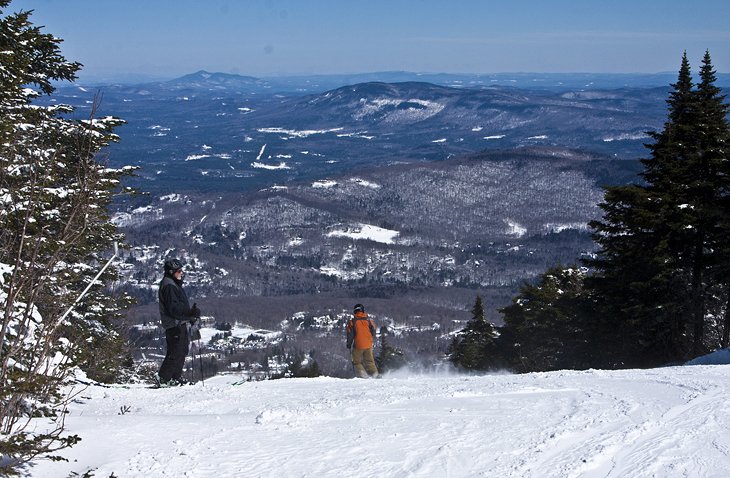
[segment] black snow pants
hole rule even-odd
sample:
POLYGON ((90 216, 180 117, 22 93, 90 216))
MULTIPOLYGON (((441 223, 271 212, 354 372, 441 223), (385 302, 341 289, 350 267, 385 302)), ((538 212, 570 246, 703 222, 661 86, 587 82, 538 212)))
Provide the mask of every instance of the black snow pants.
POLYGON ((165 357, 159 371, 160 382, 168 382, 172 379, 180 381, 182 377, 182 373, 186 357, 189 351, 190 343, 187 324, 182 324, 165 330, 166 342, 167 349, 165 357))

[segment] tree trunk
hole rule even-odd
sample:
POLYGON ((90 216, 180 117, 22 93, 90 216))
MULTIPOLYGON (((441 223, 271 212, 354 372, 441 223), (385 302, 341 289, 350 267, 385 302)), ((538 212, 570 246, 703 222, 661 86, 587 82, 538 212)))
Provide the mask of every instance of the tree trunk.
POLYGON ((730 282, 728 282, 727 289, 727 301, 725 311, 724 326, 721 346, 724 348, 728 348, 730 345, 730 286, 730 282))
POLYGON ((695 250, 693 255, 692 276, 692 315, 694 324, 693 345, 692 351, 693 357, 701 356, 704 352, 705 298, 703 291, 704 243, 704 234, 699 232, 694 244, 695 250))

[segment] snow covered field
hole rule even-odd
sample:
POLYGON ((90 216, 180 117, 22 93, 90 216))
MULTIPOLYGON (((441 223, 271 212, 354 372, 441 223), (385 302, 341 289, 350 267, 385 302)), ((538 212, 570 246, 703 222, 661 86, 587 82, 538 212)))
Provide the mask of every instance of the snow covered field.
POLYGON ((67 431, 81 435, 83 441, 64 453, 69 463, 40 462, 30 470, 31 476, 55 478, 93 470, 96 477, 238 477, 587 477, 727 477, 730 472, 730 365, 698 365, 645 370, 607 371, 566 371, 517 375, 491 375, 481 376, 397 374, 378 380, 319 378, 251 382, 233 386, 236 377, 222 375, 192 386, 167 389, 87 387, 71 406, 67 421, 67 431))

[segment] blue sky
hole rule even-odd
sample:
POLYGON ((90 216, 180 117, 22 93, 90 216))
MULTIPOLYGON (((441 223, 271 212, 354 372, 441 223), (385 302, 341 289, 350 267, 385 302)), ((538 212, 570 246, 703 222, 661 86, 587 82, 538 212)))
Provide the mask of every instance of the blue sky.
POLYGON ((654 73, 678 70, 682 53, 685 49, 695 72, 705 50, 709 49, 718 72, 730 72, 730 1, 724 0, 488 0, 165 0, 14 0, 7 10, 34 9, 33 21, 64 40, 62 48, 67 59, 84 63, 83 77, 112 77, 136 74, 170 78, 202 69, 262 77, 298 74, 354 73, 401 70, 433 73, 574 72, 654 73))

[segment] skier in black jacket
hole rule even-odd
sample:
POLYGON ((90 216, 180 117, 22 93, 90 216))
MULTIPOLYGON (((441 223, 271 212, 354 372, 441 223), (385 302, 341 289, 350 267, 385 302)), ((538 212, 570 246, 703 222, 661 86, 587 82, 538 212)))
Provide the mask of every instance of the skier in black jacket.
POLYGON ((183 281, 182 263, 175 258, 164 262, 164 276, 159 285, 158 297, 161 322, 165 332, 167 349, 165 358, 158 372, 161 385, 177 385, 185 383, 182 373, 186 357, 189 351, 190 343, 190 326, 200 318, 200 311, 195 303, 191 308, 187 295, 182 287, 183 281))

